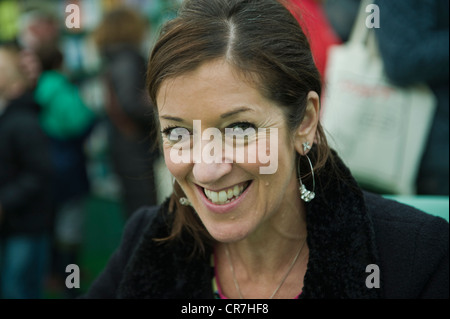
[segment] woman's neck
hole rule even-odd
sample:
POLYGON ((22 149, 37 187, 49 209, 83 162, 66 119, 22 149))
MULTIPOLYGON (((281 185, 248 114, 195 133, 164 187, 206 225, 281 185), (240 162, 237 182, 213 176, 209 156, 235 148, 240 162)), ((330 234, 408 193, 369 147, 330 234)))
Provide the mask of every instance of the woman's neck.
MULTIPOLYGON (((306 228, 306 212, 303 204, 299 198, 298 202, 286 201, 281 210, 276 213, 248 237, 238 242, 217 244, 216 251, 219 261, 218 270, 228 283, 233 283, 236 279, 242 291, 251 292, 255 295, 248 295, 244 298, 269 297, 287 274, 286 281, 280 289, 280 294, 285 296, 296 295, 302 284, 309 252, 306 242, 307 233, 306 228)), ((232 295, 238 293, 234 283, 225 287, 227 292, 232 295)))
POLYGON ((284 236, 278 233, 271 235, 266 232, 266 238, 254 239, 249 238, 235 243, 223 244, 222 250, 227 248, 235 264, 240 264, 244 271, 248 274, 249 278, 263 276, 267 274, 274 274, 276 277, 276 273, 291 261, 306 240, 306 226, 303 226, 304 230, 299 232, 297 236, 284 236))

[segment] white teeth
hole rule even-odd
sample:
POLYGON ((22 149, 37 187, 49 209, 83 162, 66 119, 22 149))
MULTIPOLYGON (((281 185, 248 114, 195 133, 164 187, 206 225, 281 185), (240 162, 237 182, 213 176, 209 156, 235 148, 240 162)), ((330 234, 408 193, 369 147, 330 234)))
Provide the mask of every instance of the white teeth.
POLYGON ((208 196, 211 200, 213 202, 218 202, 218 196, 219 196, 217 192, 210 191, 210 195, 208 196))
POLYGON ((238 196, 240 193, 240 187, 237 185, 235 185, 233 189, 233 194, 234 196, 238 196))
POLYGON ((220 191, 219 194, 219 202, 225 202, 227 199, 227 192, 223 191, 220 191))
POLYGON ((244 185, 235 185, 235 186, 226 190, 223 190, 219 192, 211 191, 213 190, 204 189, 204 192, 207 197, 208 198, 214 203, 219 205, 228 203, 235 200, 240 195, 241 195, 244 189, 244 185))

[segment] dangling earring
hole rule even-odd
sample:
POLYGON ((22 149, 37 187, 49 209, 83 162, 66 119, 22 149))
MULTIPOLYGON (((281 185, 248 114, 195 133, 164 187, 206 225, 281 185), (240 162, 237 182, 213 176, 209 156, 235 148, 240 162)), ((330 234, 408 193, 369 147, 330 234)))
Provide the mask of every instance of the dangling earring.
POLYGON ((305 155, 309 163, 311 171, 313 183, 313 191, 311 191, 307 190, 301 179, 300 170, 300 159, 299 157, 298 164, 298 174, 300 187, 299 188, 301 195, 301 199, 306 202, 310 202, 315 196, 315 183, 314 172, 312 164, 309 158, 306 154, 307 151, 311 149, 311 147, 308 142, 304 142, 306 143, 303 143, 303 149, 305 153, 305 155))

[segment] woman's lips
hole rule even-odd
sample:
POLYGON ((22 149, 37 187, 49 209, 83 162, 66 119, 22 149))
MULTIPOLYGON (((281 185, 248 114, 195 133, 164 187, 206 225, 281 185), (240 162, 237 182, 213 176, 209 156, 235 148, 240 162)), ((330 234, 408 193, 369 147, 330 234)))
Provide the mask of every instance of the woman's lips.
POLYGON ((231 187, 215 191, 204 188, 197 185, 201 198, 203 202, 207 207, 207 208, 216 213, 225 213, 235 208, 243 199, 248 192, 250 187, 252 183, 251 181, 247 181, 242 183, 234 185, 231 187))

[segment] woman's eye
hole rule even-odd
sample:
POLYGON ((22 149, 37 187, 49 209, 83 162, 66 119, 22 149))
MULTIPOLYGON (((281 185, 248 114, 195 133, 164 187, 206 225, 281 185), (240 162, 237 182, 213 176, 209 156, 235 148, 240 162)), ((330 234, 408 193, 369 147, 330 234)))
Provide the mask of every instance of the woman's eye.
POLYGON ((235 123, 227 127, 229 129, 236 132, 237 134, 238 132, 247 133, 245 132, 247 129, 247 132, 252 131, 252 133, 255 128, 256 127, 252 124, 248 122, 238 122, 240 123, 235 123), (248 130, 249 129, 251 130, 248 130))
POLYGON ((255 125, 252 124, 247 122, 239 122, 228 126, 225 130, 225 137, 229 142, 233 142, 234 139, 239 140, 240 140, 246 143, 252 141, 253 141, 256 136, 257 131, 256 133, 255 125))
POLYGON ((166 138, 171 142, 176 142, 189 140, 191 136, 191 134, 189 130, 185 128, 181 127, 170 127, 162 131, 163 134, 165 138, 166 138))

